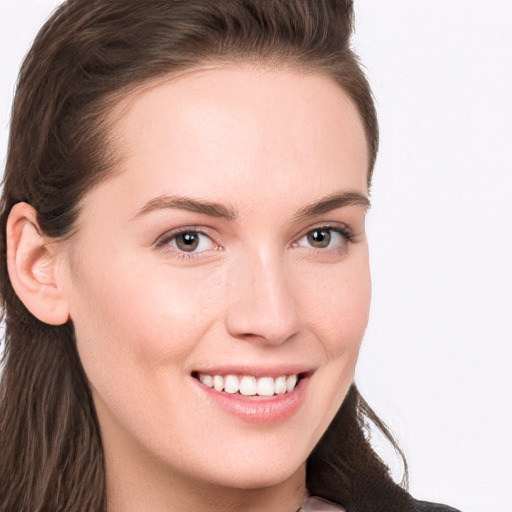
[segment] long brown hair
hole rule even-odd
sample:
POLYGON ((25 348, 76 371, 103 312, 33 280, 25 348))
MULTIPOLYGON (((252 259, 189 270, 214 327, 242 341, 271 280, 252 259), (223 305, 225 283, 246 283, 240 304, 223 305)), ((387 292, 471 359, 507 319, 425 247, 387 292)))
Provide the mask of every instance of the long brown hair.
MULTIPOLYGON (((378 127, 371 91, 349 43, 354 24, 352 0, 69 0, 60 6, 40 31, 22 66, 13 107, 1 208, 1 293, 5 327, 5 348, 1 386, 0 420, 2 481, 0 487, 0 505, 5 512, 68 511, 105 511, 105 473, 101 436, 87 380, 77 354, 72 323, 56 327, 42 323, 29 313, 13 290, 7 274, 5 228, 9 212, 15 203, 25 201, 35 208, 40 229, 50 237, 72 236, 81 198, 114 168, 116 159, 108 139, 108 114, 117 100, 139 85, 213 63, 249 63, 272 68, 286 66, 307 73, 323 74, 340 85, 357 107, 367 134, 370 184, 378 146, 378 127)), ((391 479, 388 469, 371 448, 367 433, 369 419, 396 445, 386 429, 362 399, 354 384, 329 428, 307 461, 307 490, 345 506, 350 512, 381 510, 383 502, 396 512, 409 510, 409 495, 391 479)))

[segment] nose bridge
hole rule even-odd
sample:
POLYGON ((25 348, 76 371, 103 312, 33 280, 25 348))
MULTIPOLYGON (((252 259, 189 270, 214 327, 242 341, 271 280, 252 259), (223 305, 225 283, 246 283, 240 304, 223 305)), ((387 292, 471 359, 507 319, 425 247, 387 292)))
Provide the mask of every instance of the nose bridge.
POLYGON ((282 255, 263 249, 248 252, 236 262, 229 278, 228 290, 229 300, 226 323, 228 330, 232 336, 240 338, 257 338, 271 344, 278 344, 283 342, 300 329, 300 320, 292 287, 286 271, 282 255))

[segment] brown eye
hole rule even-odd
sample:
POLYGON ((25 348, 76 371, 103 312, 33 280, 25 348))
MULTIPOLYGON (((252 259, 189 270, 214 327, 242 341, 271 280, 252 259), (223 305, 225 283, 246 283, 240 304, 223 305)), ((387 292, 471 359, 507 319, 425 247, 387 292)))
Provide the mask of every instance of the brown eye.
POLYGON ((193 232, 186 232, 176 235, 175 239, 176 247, 180 250, 186 252, 193 252, 198 248, 200 241, 199 233, 193 232))
POLYGON ((184 228, 183 230, 176 229, 162 235, 155 243, 157 247, 168 250, 173 256, 180 257, 197 257, 202 255, 207 252, 221 249, 209 235, 197 230, 184 228))
POLYGON ((306 235, 308 243, 315 248, 327 248, 331 241, 332 236, 331 235, 331 230, 323 229, 317 229, 312 231, 306 235))
POLYGON ((295 247, 300 247, 323 250, 345 250, 350 242, 352 242, 352 237, 348 230, 328 227, 319 227, 308 232, 299 239, 294 244, 295 247))

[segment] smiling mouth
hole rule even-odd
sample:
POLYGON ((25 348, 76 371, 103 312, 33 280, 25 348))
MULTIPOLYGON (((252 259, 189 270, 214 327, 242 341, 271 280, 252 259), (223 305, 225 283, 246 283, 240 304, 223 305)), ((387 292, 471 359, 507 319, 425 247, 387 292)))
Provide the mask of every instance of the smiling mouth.
POLYGON ((275 378, 269 376, 261 377, 257 377, 249 375, 213 375, 197 372, 195 372, 191 375, 198 380, 205 386, 219 392, 227 393, 233 395, 237 394, 248 397, 258 397, 256 396, 268 397, 284 395, 293 391, 300 380, 303 376, 303 374, 282 375, 275 378))

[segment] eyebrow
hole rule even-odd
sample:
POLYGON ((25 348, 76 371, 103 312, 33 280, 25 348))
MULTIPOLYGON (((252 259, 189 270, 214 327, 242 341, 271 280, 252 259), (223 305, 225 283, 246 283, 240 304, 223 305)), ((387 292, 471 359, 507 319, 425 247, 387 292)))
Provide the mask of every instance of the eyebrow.
POLYGON ((294 217, 295 220, 303 220, 301 219, 317 216, 326 213, 338 208, 353 206, 358 206, 363 207, 365 211, 369 209, 371 205, 369 199, 364 195, 358 192, 340 192, 325 197, 317 201, 311 203, 298 211, 294 217))
MULTIPOLYGON (((155 198, 149 201, 140 209, 135 218, 140 216, 158 210, 169 209, 180 209, 202 214, 213 217, 229 220, 234 220, 237 216, 236 210, 232 207, 200 199, 194 199, 186 196, 164 195, 155 198)), ((370 201, 366 196, 358 192, 340 192, 325 197, 311 203, 300 209, 294 216, 294 220, 299 220, 320 215, 336 209, 351 206, 361 206, 366 210, 370 208, 370 201)))
POLYGON ((153 199, 146 203, 137 214, 136 217, 156 210, 169 209, 181 209, 203 214, 214 217, 232 220, 236 219, 236 213, 234 209, 220 204, 199 199, 193 199, 188 197, 163 195, 153 199))

